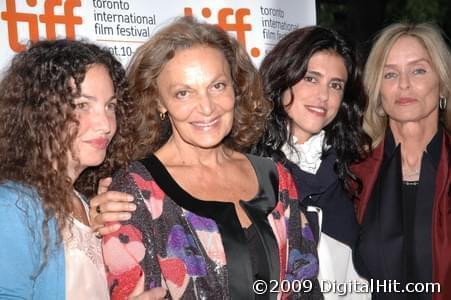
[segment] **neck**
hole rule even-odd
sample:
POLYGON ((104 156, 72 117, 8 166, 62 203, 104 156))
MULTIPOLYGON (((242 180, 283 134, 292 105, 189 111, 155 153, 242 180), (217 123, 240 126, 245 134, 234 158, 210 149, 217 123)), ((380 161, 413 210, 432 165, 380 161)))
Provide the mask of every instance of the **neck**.
POLYGON ((84 169, 84 168, 79 167, 70 165, 68 167, 68 177, 69 177, 72 184, 73 185, 80 175, 84 169))
POLYGON ((295 138, 296 136, 296 140, 297 138, 296 144, 303 144, 309 139, 313 136, 312 135, 295 129, 293 133, 292 133, 295 138))
POLYGON ((421 162, 422 156, 427 146, 437 132, 438 128, 437 123, 424 125, 420 122, 413 122, 403 123, 392 121, 390 121, 390 129, 392 130, 394 139, 396 144, 401 144, 401 153, 403 173, 405 177, 409 177, 418 178, 421 166, 421 162))

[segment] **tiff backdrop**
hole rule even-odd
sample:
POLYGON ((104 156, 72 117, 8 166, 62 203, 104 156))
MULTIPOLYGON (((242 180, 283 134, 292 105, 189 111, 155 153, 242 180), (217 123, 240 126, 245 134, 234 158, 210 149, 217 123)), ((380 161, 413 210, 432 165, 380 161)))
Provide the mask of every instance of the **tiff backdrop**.
POLYGON ((169 0, 163 1, 149 0, 0 0, 0 74, 15 53, 25 49, 28 40, 49 39, 64 37, 89 40, 107 46, 126 65, 137 47, 149 38, 157 29, 171 21, 175 16, 192 15, 201 20, 218 25, 236 37, 244 46, 257 66, 269 49, 288 32, 299 27, 316 24, 316 13, 315 0, 254 0, 250 1, 236 0, 169 0))

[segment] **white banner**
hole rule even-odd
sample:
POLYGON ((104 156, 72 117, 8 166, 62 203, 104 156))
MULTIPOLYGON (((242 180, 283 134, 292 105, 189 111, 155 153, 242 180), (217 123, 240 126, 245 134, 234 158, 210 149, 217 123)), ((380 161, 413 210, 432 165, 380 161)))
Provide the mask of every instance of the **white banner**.
POLYGON ((136 48, 150 37, 154 31, 168 23, 175 17, 185 15, 193 15, 202 21, 217 24, 235 36, 245 47, 257 65, 272 46, 284 35, 294 29, 316 23, 315 0, 254 0, 250 1, 238 0, 170 0, 166 1, 142 0, 0 0, 0 69, 4 68, 15 52, 23 50, 28 40, 53 39, 57 37, 84 38, 107 46, 125 65, 133 54, 136 48))

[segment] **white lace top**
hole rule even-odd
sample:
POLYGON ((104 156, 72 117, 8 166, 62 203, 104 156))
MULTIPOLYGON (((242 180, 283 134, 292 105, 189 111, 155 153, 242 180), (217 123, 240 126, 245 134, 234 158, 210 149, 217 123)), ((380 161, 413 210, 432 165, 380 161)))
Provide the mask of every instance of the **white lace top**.
MULTIPOLYGON (((109 295, 101 248, 101 240, 95 237, 94 233, 90 228, 73 217, 71 227, 63 231, 64 243, 65 264, 66 276, 66 299, 93 299, 100 300, 109 299, 109 295)), ((83 205, 89 218, 89 206, 82 200, 83 205)))
MULTIPOLYGON (((322 162, 321 158, 323 150, 323 146, 325 135, 324 129, 317 134, 312 136, 306 141, 302 144, 297 144, 297 138, 293 136, 294 149, 286 144, 282 147, 282 151, 284 152, 288 159, 296 164, 304 171, 312 174, 316 174, 322 162)), ((326 145, 326 150, 328 147, 326 145)))

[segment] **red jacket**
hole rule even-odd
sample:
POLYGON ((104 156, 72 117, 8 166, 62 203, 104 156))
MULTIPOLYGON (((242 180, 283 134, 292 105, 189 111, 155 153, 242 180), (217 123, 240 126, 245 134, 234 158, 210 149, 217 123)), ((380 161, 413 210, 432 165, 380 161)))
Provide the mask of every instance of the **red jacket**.
MULTIPOLYGON (((433 293, 433 300, 447 300, 451 299, 451 166, 451 137, 444 129, 441 148, 440 160, 436 175, 435 192, 433 206, 432 229, 432 249, 433 281, 440 283, 441 293, 433 293)), ((362 223, 366 208, 379 173, 383 161, 384 151, 384 141, 375 148, 371 156, 363 162, 352 167, 352 171, 363 181, 363 189, 356 199, 355 204, 357 219, 360 224, 362 223)))

